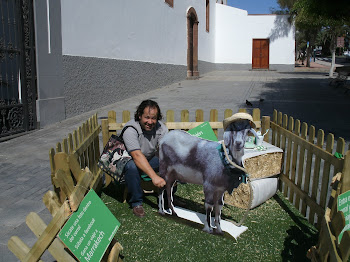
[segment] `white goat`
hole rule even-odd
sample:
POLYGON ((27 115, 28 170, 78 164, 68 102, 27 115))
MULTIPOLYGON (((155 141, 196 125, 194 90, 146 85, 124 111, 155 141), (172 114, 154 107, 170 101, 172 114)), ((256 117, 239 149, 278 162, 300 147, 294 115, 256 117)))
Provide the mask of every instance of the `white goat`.
MULTIPOLYGON (((223 196, 225 191, 232 192, 241 182, 241 178, 244 173, 241 169, 226 165, 221 153, 221 145, 220 143, 199 138, 191 135, 183 131, 175 130, 166 134, 160 143, 159 157, 160 161, 159 175, 165 179, 167 185, 160 191, 159 198, 159 213, 164 214, 164 190, 166 189, 169 207, 172 215, 176 215, 172 202, 172 188, 175 182, 185 183, 202 184, 205 197, 205 201, 206 219, 203 230, 209 233, 213 233, 213 229, 211 225, 211 213, 215 207, 215 228, 214 233, 218 234, 222 234, 220 223, 221 210, 223 205, 223 196)), ((251 120, 243 119, 239 119, 226 125, 224 136, 224 143, 228 149, 233 161, 240 166, 242 165, 242 157, 244 153, 244 147, 246 138, 248 131, 252 131, 255 136, 257 136, 255 130, 250 127, 251 120)))

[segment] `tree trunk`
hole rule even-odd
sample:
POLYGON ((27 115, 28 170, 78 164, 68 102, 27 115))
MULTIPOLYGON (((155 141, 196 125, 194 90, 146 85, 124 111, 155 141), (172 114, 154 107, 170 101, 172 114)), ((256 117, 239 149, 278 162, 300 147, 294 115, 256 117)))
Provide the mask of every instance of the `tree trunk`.
POLYGON ((335 51, 337 50, 333 49, 332 52, 332 59, 331 66, 329 74, 329 77, 333 77, 333 73, 335 68, 335 51))
POLYGON ((333 36, 331 40, 330 49, 332 56, 331 66, 330 69, 329 73, 329 77, 333 77, 333 74, 335 66, 335 60, 336 44, 336 36, 333 36))
POLYGON ((310 67, 310 60, 311 54, 310 56, 311 52, 311 46, 310 44, 307 48, 307 59, 306 57, 307 60, 306 67, 310 67))

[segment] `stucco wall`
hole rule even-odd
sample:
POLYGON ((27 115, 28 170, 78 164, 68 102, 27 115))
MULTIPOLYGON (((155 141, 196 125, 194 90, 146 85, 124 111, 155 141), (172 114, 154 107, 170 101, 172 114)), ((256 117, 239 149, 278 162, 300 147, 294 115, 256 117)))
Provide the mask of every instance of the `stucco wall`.
POLYGON ((288 31, 280 36, 270 28, 281 26, 280 22, 275 19, 282 16, 248 16, 246 11, 215 3, 215 0, 210 0, 210 23, 209 32, 206 31, 206 14, 205 1, 191 0, 176 0, 173 8, 161 0, 144 0, 140 1, 132 0, 104 0, 103 2, 94 0, 81 0, 77 1, 61 0, 63 72, 65 104, 65 112, 68 117, 112 103, 146 91, 161 87, 186 78, 187 64, 187 11, 193 6, 198 17, 198 51, 199 69, 200 75, 214 70, 247 69, 251 68, 252 50, 252 38, 270 38, 270 67, 279 69, 291 65, 290 56, 294 60, 294 44, 292 53, 289 49, 292 34, 288 31), (278 50, 283 46, 283 51, 278 50), (79 96, 79 101, 74 100, 79 96))
POLYGON ((104 0, 103 2, 94 0, 81 0, 77 1, 61 0, 62 6, 62 42, 64 86, 66 115, 69 117, 119 101, 140 93, 165 86, 172 83, 186 78, 187 66, 187 12, 190 7, 195 8, 199 21, 198 30, 199 48, 198 52, 199 64, 199 71, 204 73, 213 70, 213 63, 215 59, 215 11, 216 5, 214 0, 210 0, 210 31, 206 31, 205 1, 188 0, 184 1, 175 1, 173 9, 162 0, 144 0, 140 1, 104 0), (75 101, 78 96, 80 101, 75 101))
POLYGON ((282 15, 248 15, 246 11, 231 7, 222 5, 217 5, 216 26, 216 56, 215 63, 224 64, 242 64, 244 65, 252 63, 252 49, 253 39, 263 38, 264 39, 270 39, 269 60, 271 67, 278 70, 280 65, 280 69, 294 68, 294 27, 289 24, 288 20, 288 16, 282 15))
POLYGON ((195 8, 199 22, 199 60, 214 62, 215 56, 215 37, 214 33, 215 21, 215 11, 216 5, 214 0, 210 0, 210 31, 206 33, 205 24, 205 1, 190 0, 182 1, 175 1, 173 9, 162 0, 144 0, 140 1, 130 0, 104 0, 103 2, 94 0, 82 0, 76 1, 62 0, 62 29, 63 41, 62 46, 64 55, 105 58, 148 62, 166 64, 187 65, 187 12, 190 7, 195 8))

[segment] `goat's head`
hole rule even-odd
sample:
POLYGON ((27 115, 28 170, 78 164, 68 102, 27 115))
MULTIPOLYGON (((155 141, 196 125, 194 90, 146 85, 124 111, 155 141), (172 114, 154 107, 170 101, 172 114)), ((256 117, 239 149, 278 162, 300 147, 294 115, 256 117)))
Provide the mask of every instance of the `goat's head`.
POLYGON ((223 136, 224 140, 225 146, 227 146, 231 152, 238 152, 243 150, 248 132, 252 129, 250 125, 250 121, 246 119, 240 119, 236 121, 231 123, 226 129, 223 136))
POLYGON ((245 142, 249 131, 253 133, 256 138, 257 134, 253 128, 255 125, 253 119, 251 115, 246 113, 237 113, 223 120, 224 131, 224 135, 223 135, 225 146, 229 149, 232 156, 236 163, 240 164, 242 155, 243 157, 244 151, 245 142))

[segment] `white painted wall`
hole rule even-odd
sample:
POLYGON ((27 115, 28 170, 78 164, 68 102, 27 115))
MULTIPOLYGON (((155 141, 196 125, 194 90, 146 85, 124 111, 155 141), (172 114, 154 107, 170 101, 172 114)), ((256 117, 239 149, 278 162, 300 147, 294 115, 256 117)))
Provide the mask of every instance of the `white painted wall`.
POLYGON ((248 15, 246 11, 228 6, 216 4, 216 56, 215 63, 252 64, 252 44, 254 38, 270 38, 270 56, 269 60, 270 64, 283 64, 287 65, 294 64, 294 27, 289 25, 287 20, 287 16, 281 15, 248 15))
POLYGON ((183 65, 187 65, 187 11, 190 7, 194 7, 197 13, 199 21, 199 60, 214 62, 215 58, 215 14, 215 0, 210 0, 210 33, 206 32, 205 25, 205 1, 191 0, 180 0, 174 1, 174 8, 169 7, 163 0, 106 0, 102 1, 92 0, 82 0, 76 1, 62 0, 62 51, 64 55, 117 59, 183 65))
POLYGON ((105 58, 182 65, 187 65, 187 20, 186 15, 189 8, 194 6, 199 20, 198 31, 198 59, 204 61, 215 63, 252 64, 252 38, 270 38, 270 64, 294 64, 294 28, 289 26, 286 16, 268 15, 248 15, 247 11, 216 3, 216 0, 210 0, 210 32, 206 32, 205 1, 191 0, 175 0, 173 9, 162 0, 104 0, 103 2, 95 0, 82 0, 76 1, 62 0, 62 51, 64 55, 105 58))

